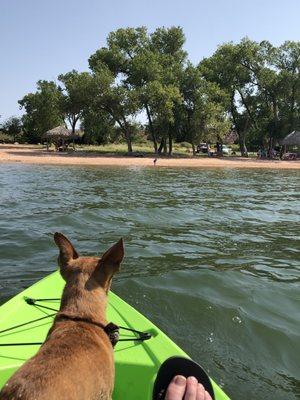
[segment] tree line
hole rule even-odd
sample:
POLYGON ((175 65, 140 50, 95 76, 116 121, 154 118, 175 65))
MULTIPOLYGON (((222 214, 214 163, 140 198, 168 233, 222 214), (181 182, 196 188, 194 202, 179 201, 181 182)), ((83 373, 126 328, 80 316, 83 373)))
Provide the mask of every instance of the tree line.
POLYGON ((79 126, 84 132, 84 142, 103 144, 121 139, 127 143, 129 154, 133 151, 134 140, 141 131, 152 142, 154 153, 172 154, 173 142, 189 142, 194 150, 200 142, 222 141, 225 135, 232 131, 236 133, 242 156, 247 156, 249 148, 261 145, 272 147, 278 140, 300 126, 300 42, 288 41, 277 47, 266 41, 256 42, 244 37, 237 45, 231 42, 220 45, 212 56, 205 58, 196 65, 189 61, 187 53, 184 49, 185 37, 181 27, 159 28, 150 34, 145 27, 119 29, 111 32, 107 38, 106 46, 99 49, 89 57, 89 71, 81 72, 74 70, 58 76, 57 82, 38 80, 36 92, 25 95, 18 103, 25 113, 20 119, 13 117, 4 122, 2 130, 15 135, 18 130, 28 142, 35 143, 40 142, 43 134, 58 125, 68 123, 74 133, 79 126), (139 122, 142 114, 145 121, 142 127, 139 122))

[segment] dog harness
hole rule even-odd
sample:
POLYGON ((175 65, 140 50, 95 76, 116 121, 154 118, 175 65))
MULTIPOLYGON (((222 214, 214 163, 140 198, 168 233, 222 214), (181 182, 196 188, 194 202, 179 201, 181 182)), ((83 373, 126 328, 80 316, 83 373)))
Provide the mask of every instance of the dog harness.
POLYGON ((97 326, 101 328, 107 335, 113 347, 115 347, 115 346, 119 340, 119 326, 111 322, 106 325, 84 318, 79 317, 75 317, 61 313, 59 313, 56 318, 56 321, 67 320, 69 320, 77 322, 82 322, 97 326))

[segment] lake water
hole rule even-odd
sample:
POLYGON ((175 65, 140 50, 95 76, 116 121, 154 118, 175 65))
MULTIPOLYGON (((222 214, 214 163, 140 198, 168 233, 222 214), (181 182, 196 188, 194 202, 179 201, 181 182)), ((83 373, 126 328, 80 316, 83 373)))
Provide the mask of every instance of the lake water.
POLYGON ((4 301, 52 271, 56 268, 57 249, 51 236, 56 230, 68 235, 82 254, 100 254, 121 236, 126 240, 126 257, 122 270, 114 281, 113 290, 154 322, 199 363, 206 367, 211 375, 233 399, 290 400, 300 398, 300 338, 299 325, 300 293, 300 253, 299 240, 300 204, 299 200, 300 174, 296 171, 196 169, 122 168, 34 166, 16 164, 0 166, 0 303, 4 301))

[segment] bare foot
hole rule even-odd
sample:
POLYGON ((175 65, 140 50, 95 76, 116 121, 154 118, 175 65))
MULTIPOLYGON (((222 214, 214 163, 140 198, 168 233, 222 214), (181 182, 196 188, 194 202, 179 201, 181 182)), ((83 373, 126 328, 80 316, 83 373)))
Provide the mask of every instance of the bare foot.
POLYGON ((197 379, 194 377, 190 377, 186 378, 180 375, 175 376, 169 385, 166 395, 165 400, 213 400, 209 394, 202 385, 198 383, 197 379))

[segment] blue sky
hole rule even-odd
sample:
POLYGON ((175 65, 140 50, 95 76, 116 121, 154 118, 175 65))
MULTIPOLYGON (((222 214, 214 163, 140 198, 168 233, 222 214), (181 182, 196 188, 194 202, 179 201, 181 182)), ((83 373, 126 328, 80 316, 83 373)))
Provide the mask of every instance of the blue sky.
POLYGON ((0 109, 1 121, 9 116, 21 114, 17 101, 27 93, 35 90, 35 82, 40 79, 54 80, 60 74, 73 69, 84 70, 88 68, 87 59, 96 49, 105 45, 107 33, 120 27, 134 27, 145 25, 151 31, 160 26, 182 25, 186 36, 185 46, 191 60, 196 64, 204 57, 211 55, 219 44, 228 41, 238 42, 244 35, 258 41, 267 39, 277 46, 287 40, 300 40, 299 20, 300 12, 300 0, 171 0, 113 0, 109 1, 95 0, 0 0, 0 109))

